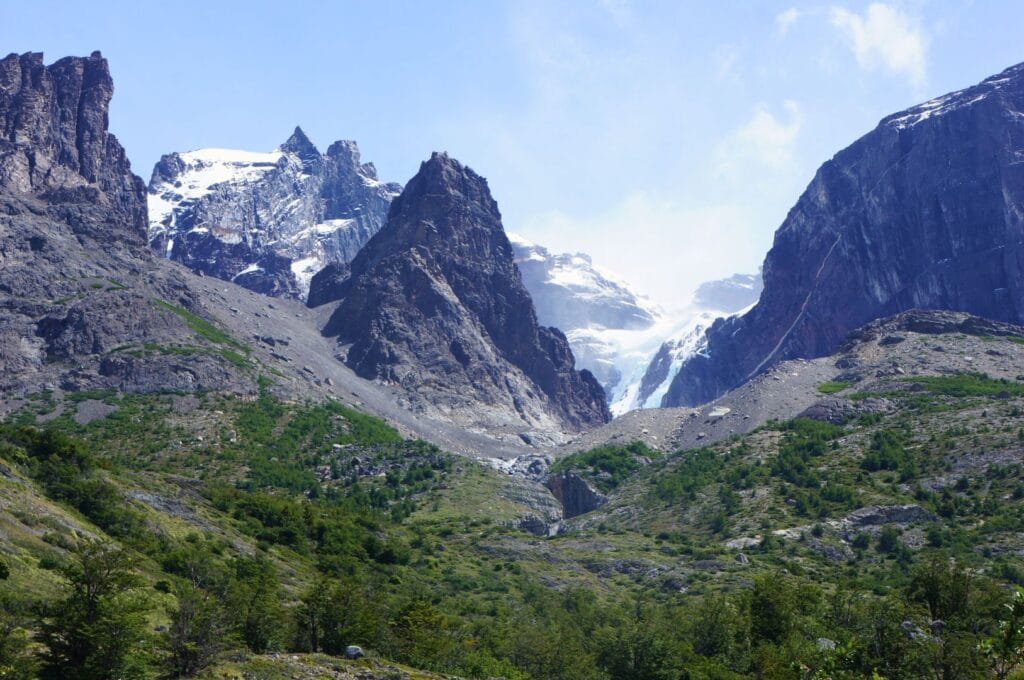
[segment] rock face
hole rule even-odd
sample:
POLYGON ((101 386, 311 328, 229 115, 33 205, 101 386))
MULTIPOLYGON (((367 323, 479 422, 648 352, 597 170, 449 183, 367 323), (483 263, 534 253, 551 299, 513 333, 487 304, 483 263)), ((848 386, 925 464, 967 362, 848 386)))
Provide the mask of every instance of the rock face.
POLYGON ((362 163, 356 142, 338 140, 323 155, 298 127, 290 138, 270 154, 213 148, 165 155, 155 166, 149 188, 149 240, 155 250, 191 268, 265 294, 306 298, 311 277, 327 265, 348 263, 385 222, 390 202, 401 190, 400 185, 381 183, 372 163, 362 163))
MULTIPOLYGON (((48 66, 44 65, 42 53, 12 54, 0 61, 0 187, 12 194, 31 195, 57 205, 87 204, 102 207, 110 217, 105 234, 123 241, 137 242, 145 237, 146 211, 145 189, 141 180, 132 174, 124 150, 113 135, 108 134, 108 106, 113 93, 113 85, 106 60, 97 51, 87 58, 68 57, 48 66)), ((90 225, 93 233, 99 225, 90 225)))
POLYGON ((959 310, 996 320, 1017 323, 1024 321, 1024 126, 1024 65, 1018 65, 973 87, 938 98, 885 119, 873 130, 822 166, 779 230, 763 267, 764 291, 757 306, 742 317, 719 321, 707 332, 707 350, 686 362, 662 402, 665 406, 698 404, 711 400, 783 359, 822 356, 836 349, 850 331, 872 320, 913 308, 959 310))
POLYGON ((552 476, 547 480, 546 484, 551 493, 562 505, 564 518, 568 519, 592 511, 608 502, 608 498, 591 487, 588 482, 574 472, 563 472, 552 476))
POLYGON ((201 314, 199 300, 177 273, 161 267, 146 245, 146 196, 143 181, 134 175, 117 139, 107 131, 108 105, 114 89, 106 60, 97 52, 86 58, 68 57, 46 67, 41 54, 11 55, 0 61, 0 348, 0 395, 7 397, 47 388, 82 389, 108 386, 131 391, 158 389, 188 390, 222 388, 255 389, 212 348, 204 347, 181 316, 189 308, 201 314), (194 356, 159 351, 177 342, 198 348, 194 356), (169 301, 162 308, 154 300, 169 301))
POLYGON ((411 398, 422 399, 444 412, 481 410, 531 425, 576 429, 605 422, 610 418, 601 387, 588 371, 575 371, 573 355, 561 331, 539 326, 533 305, 514 262, 512 247, 503 230, 498 209, 484 178, 445 154, 435 153, 392 204, 387 224, 351 261, 351 276, 333 278, 333 285, 317 285, 317 301, 340 300, 323 332, 338 338, 346 363, 362 376, 398 384, 408 389, 411 398))

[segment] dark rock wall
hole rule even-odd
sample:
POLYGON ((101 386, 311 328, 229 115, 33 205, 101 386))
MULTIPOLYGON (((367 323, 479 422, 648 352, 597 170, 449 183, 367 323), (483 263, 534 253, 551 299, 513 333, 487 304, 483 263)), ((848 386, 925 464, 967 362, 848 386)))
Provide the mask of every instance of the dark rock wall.
POLYGON ((878 127, 823 165, 778 231, 764 264, 764 290, 758 304, 745 316, 716 322, 707 334, 708 350, 686 362, 663 401, 664 406, 693 405, 709 401, 783 359, 822 356, 834 350, 852 330, 871 320, 912 308, 959 310, 1002 321, 1024 322, 1024 115, 1024 64, 974 86, 882 120, 878 127))
POLYGON ((503 230, 498 209, 483 178, 445 154, 433 154, 392 205, 387 225, 375 235, 351 263, 351 275, 327 290, 318 284, 317 301, 342 300, 324 330, 348 347, 347 363, 363 377, 384 379, 414 387, 439 380, 489 404, 511 397, 518 410, 521 401, 545 401, 563 422, 575 428, 607 421, 609 416, 602 388, 588 371, 576 372, 573 356, 561 331, 538 326, 534 308, 513 259, 513 250, 503 230), (518 369, 531 383, 521 386, 507 369, 518 369))
POLYGON ((68 57, 46 67, 41 53, 11 54, 0 61, 0 186, 15 193, 32 194, 53 203, 94 203, 106 207, 111 220, 104 226, 109 236, 137 242, 146 238, 146 201, 144 184, 132 171, 123 149, 114 136, 108 133, 108 106, 113 93, 113 85, 107 62, 97 51, 87 58, 68 57))

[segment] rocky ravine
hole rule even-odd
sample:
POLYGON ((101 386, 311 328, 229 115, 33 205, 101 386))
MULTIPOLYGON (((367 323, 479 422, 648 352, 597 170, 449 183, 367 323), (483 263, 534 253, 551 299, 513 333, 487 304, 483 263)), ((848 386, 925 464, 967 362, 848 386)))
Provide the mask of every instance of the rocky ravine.
POLYGON ((573 354, 560 330, 539 326, 530 296, 524 287, 495 202, 484 178, 445 154, 435 152, 392 205, 387 224, 351 262, 351 276, 337 277, 329 271, 315 277, 311 288, 317 301, 339 300, 323 332, 337 338, 343 361, 361 376, 401 386, 416 403, 426 403, 449 418, 460 420, 470 427, 503 422, 547 431, 578 430, 607 421, 610 417, 601 386, 589 371, 575 371, 573 354))
POLYGON ((872 320, 912 308, 952 309, 1013 323, 1024 322, 1024 112, 1024 65, 1018 65, 973 87, 943 96, 885 119, 876 128, 822 166, 779 230, 764 263, 764 291, 757 306, 742 317, 720 320, 707 332, 707 351, 686 361, 663 400, 665 407, 706 403, 781 361, 798 357, 813 358, 835 351, 848 332, 872 320))
POLYGON ((391 200, 401 191, 401 185, 381 182, 372 163, 362 163, 355 141, 336 141, 322 154, 298 127, 289 139, 272 153, 261 153, 214 148, 165 155, 155 166, 149 188, 149 243, 159 252, 196 270, 265 294, 306 299, 310 278, 328 264, 347 264, 384 223, 391 200))

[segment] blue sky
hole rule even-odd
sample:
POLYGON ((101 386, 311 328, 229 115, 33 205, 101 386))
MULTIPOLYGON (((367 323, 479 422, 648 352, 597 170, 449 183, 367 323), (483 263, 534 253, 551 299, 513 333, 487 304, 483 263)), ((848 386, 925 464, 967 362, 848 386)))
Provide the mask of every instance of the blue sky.
POLYGON ((774 232, 821 163, 875 125, 883 116, 948 91, 965 87, 1024 59, 1019 27, 1024 24, 1024 2, 914 0, 866 3, 598 1, 290 2, 61 3, 0 1, 0 52, 44 51, 48 61, 100 49, 110 61, 116 87, 110 126, 126 146, 136 172, 147 178, 160 153, 211 146, 266 150, 276 147, 298 123, 322 149, 335 139, 354 139, 385 180, 406 181, 432 150, 446 149, 489 179, 507 227, 558 251, 584 251, 668 308, 683 303, 695 285, 707 279, 757 269, 774 232))

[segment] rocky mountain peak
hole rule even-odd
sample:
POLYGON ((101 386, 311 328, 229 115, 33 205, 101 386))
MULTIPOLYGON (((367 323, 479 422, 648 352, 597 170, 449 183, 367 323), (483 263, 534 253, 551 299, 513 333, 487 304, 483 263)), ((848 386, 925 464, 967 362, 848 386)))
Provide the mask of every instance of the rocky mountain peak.
POLYGON ((459 256, 477 260, 494 254, 503 261, 512 261, 512 247, 502 227, 500 214, 485 179, 444 152, 434 152, 429 160, 422 162, 417 174, 410 180, 405 189, 393 202, 389 215, 389 244, 402 243, 408 246, 421 245, 429 248, 443 242, 457 249, 459 256))
POLYGON ((400 185, 380 182, 372 164, 362 164, 356 142, 340 141, 331 145, 326 154, 322 154, 299 126, 279 148, 267 153, 224 149, 206 149, 166 154, 155 167, 150 185, 150 244, 161 253, 194 269, 269 295, 305 298, 313 275, 329 265, 345 265, 384 223, 392 199, 401 189, 400 185))
POLYGON ((0 186, 16 193, 32 194, 57 203, 87 202, 109 206, 118 217, 119 229, 96 236, 136 242, 144 237, 146 220, 145 190, 142 181, 132 173, 123 149, 108 129, 108 110, 113 91, 113 83, 106 60, 97 50, 88 57, 66 57, 46 67, 42 53, 11 54, 0 60, 0 186))
POLYGON ((577 429, 609 419, 602 388, 588 371, 577 372, 569 345, 561 331, 539 326, 534 308, 514 261, 512 247, 502 227, 498 209, 484 178, 444 153, 434 153, 391 206, 388 222, 351 262, 351 275, 319 299, 341 300, 324 329, 326 334, 338 337, 347 364, 362 376, 399 384, 415 395, 454 413, 477 415, 483 412, 522 425, 577 429))
MULTIPOLYGON (((453 201, 458 201, 500 219, 496 203, 492 197, 486 180, 471 169, 450 156, 445 152, 433 152, 429 160, 423 162, 418 173, 410 183, 411 190, 405 194, 409 202, 416 202, 426 195, 444 195, 448 197, 444 205, 449 205, 453 201)), ((493 228, 493 223, 488 220, 486 224, 479 226, 493 228)), ((441 203, 430 203, 440 208, 441 203)))
POLYGON ((372 163, 363 164, 361 161, 361 153, 356 141, 352 140, 338 140, 330 145, 325 155, 341 166, 366 175, 372 178, 376 179, 377 175, 375 167, 372 163))
POLYGON ((305 173, 314 172, 321 166, 322 162, 321 153, 299 126, 296 127, 293 133, 280 148, 284 152, 293 154, 301 160, 305 173))

